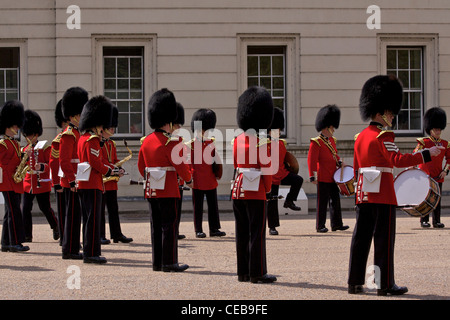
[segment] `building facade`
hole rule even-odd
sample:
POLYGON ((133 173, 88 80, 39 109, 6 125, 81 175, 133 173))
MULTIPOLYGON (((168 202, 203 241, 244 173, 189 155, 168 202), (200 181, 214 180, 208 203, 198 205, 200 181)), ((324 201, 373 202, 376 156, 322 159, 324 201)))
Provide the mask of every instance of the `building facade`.
MULTIPOLYGON (((262 85, 271 92, 275 105, 283 109, 286 117, 286 128, 283 133, 288 143, 288 150, 296 156, 300 164, 300 173, 305 179, 304 189, 308 193, 315 193, 315 186, 309 183, 306 159, 311 137, 317 136, 314 125, 317 110, 328 104, 337 104, 342 110, 341 124, 335 135, 338 140, 339 153, 346 163, 352 164, 354 135, 366 127, 359 115, 358 104, 361 87, 368 78, 378 74, 394 73, 403 81, 405 102, 394 124, 399 147, 405 152, 411 152, 416 145, 415 139, 424 135, 422 119, 425 110, 438 105, 450 113, 450 2, 444 0, 422 1, 414 0, 376 1, 346 0, 339 1, 323 0, 237 1, 178 0, 170 1, 138 0, 38 0, 2 0, 0 14, 0 102, 12 99, 21 99, 26 107, 38 111, 44 122, 44 139, 51 140, 57 133, 54 117, 54 107, 66 89, 72 86, 82 86, 92 95, 105 94, 115 102, 120 112, 118 132, 116 136, 120 159, 129 154, 121 140, 126 140, 134 155, 123 167, 130 173, 120 180, 119 196, 142 196, 142 188, 129 185, 129 178, 140 179, 136 166, 140 138, 151 132, 147 122, 146 108, 150 95, 159 88, 169 88, 186 110, 186 129, 190 130, 190 118, 197 108, 212 108, 217 114, 217 130, 225 139, 219 145, 225 158, 229 157, 231 147, 227 130, 236 129, 236 109, 238 96, 250 85, 262 85)), ((219 195, 228 196, 233 171, 232 165, 225 159, 224 175, 219 185, 219 195)), ((444 130, 444 138, 450 139, 450 135, 444 130)))

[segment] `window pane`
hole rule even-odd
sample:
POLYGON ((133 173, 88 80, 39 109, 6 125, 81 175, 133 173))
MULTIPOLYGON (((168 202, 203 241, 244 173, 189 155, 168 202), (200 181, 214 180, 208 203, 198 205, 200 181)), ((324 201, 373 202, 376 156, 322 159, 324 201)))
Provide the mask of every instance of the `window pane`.
POLYGON ((284 74, 284 61, 283 56, 274 56, 272 59, 272 74, 275 75, 279 75, 283 76, 284 74))
POLYGON ((400 111, 400 112, 397 117, 397 120, 398 130, 409 130, 409 126, 408 111, 400 111))
POLYGON ((130 104, 130 112, 134 112, 134 113, 138 112, 142 112, 142 101, 131 101, 130 104))
POLYGON ((4 89, 4 70, 1 70, 0 68, 0 91, 3 87, 4 89))
POLYGON ((134 100, 138 99, 142 99, 142 92, 140 91, 131 91, 130 94, 130 99, 134 99, 134 100))
POLYGON ((284 108, 284 99, 273 99, 274 107, 277 107, 283 110, 284 108))
POLYGON ((13 88, 18 89, 18 81, 17 70, 6 70, 6 83, 5 87, 8 89, 9 88, 13 88))
POLYGON ((117 82, 118 89, 129 89, 129 83, 128 79, 119 79, 117 82))
POLYGON ((105 89, 104 95, 109 98, 113 100, 116 99, 116 92, 114 91, 106 91, 105 89))
POLYGON ((409 67, 409 51, 407 50, 398 50, 398 69, 408 69, 409 67))
POLYGON ((142 133, 142 118, 141 113, 131 113, 130 116, 130 133, 142 133))
POLYGON ((265 56, 261 56, 263 57, 260 57, 260 75, 263 76, 271 75, 271 61, 270 57, 265 56))
POLYGON ((387 50, 387 69, 396 69, 397 65, 397 61, 396 50, 387 50))
POLYGON ((398 73, 398 77, 401 82, 402 82, 404 89, 409 89, 409 72, 407 71, 399 71, 398 73))
POLYGON ((129 92, 127 91, 118 91, 117 94, 117 99, 119 99, 128 100, 129 98, 129 92))
POLYGON ((258 80, 258 78, 248 78, 248 87, 254 86, 258 86, 259 85, 258 80))
POLYGON ((19 98, 18 92, 17 90, 13 90, 11 91, 7 91, 6 94, 6 101, 13 100, 18 100, 19 98))
POLYGON ((140 89, 142 88, 142 84, 141 79, 131 79, 130 82, 130 88, 133 89, 140 89))
POLYGON ((118 58, 117 61, 117 77, 120 78, 126 78, 129 76, 128 59, 129 58, 118 58))
POLYGON ((422 87, 422 78, 421 71, 411 71, 411 81, 410 86, 411 84, 411 89, 421 89, 422 87))
POLYGON ((410 114, 410 130, 420 130, 421 128, 421 120, 422 122, 421 111, 419 110, 417 111, 411 111, 410 114))
POLYGON ((272 88, 271 82, 271 78, 269 77, 261 77, 260 80, 260 86, 264 87, 265 88, 270 91, 272 88))
POLYGON ((142 75, 142 59, 138 58, 131 58, 130 61, 130 76, 132 77, 136 77, 140 78, 142 75))
POLYGON ((416 109, 421 110, 422 106, 422 102, 421 104, 422 98, 422 94, 419 92, 412 92, 408 95, 410 95, 410 99, 409 101, 410 105, 410 109, 416 109))
POLYGON ((129 112, 128 103, 127 101, 118 101, 117 104, 118 109, 120 113, 126 113, 124 112, 128 113, 129 112))
POLYGON ((276 89, 284 89, 284 77, 274 77, 273 80, 273 88, 276 89))
POLYGON ((258 57, 256 56, 249 56, 247 59, 248 76, 258 76, 258 57))
POLYGON ((107 78, 115 78, 116 76, 116 59, 114 58, 105 58, 104 61, 104 77, 107 78))
POLYGON ((115 90, 116 88, 116 80, 114 79, 105 79, 104 82, 104 89, 107 90, 115 90))
POLYGON ((421 69, 422 65, 421 60, 422 62, 422 54, 421 56, 422 51, 420 50, 411 50, 410 53, 410 68, 413 69, 421 69))
POLYGON ((127 113, 119 113, 118 126, 118 133, 129 133, 129 114, 127 113))

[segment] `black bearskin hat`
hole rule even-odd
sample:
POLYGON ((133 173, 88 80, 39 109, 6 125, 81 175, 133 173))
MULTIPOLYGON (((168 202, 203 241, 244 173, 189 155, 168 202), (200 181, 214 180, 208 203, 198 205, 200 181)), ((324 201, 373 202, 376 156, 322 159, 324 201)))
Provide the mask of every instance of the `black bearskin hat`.
POLYGON ((24 106, 20 101, 16 100, 12 100, 7 102, 1 107, 0 114, 0 134, 5 134, 6 129, 16 125, 20 128, 22 128, 24 123, 25 118, 24 111, 24 106))
POLYGON ((200 121, 202 124, 202 130, 207 131, 205 130, 213 129, 215 128, 217 120, 216 114, 213 110, 209 109, 201 108, 203 109, 198 109, 193 115, 191 121, 191 129, 194 133, 195 123, 196 121, 200 121))
POLYGON ((430 134, 430 131, 435 128, 443 130, 446 128, 447 121, 446 114, 444 110, 438 107, 433 107, 426 111, 425 115, 424 116, 424 124, 425 130, 427 134, 430 134))
POLYGON ((60 99, 57 104, 55 110, 55 121, 58 127, 61 128, 62 128, 62 126, 63 122, 67 122, 68 120, 64 118, 62 111, 62 99, 60 99))
POLYGON ((284 130, 285 126, 284 111, 277 107, 274 107, 274 115, 272 123, 270 127, 271 130, 275 129, 284 130))
POLYGON ((360 110, 361 118, 366 121, 374 117, 378 113, 382 115, 387 111, 391 111, 394 115, 398 114, 402 105, 403 97, 403 90, 401 82, 393 75, 378 75, 367 80, 362 89, 359 106, 360 110))
POLYGON ((83 107, 88 100, 88 92, 84 89, 80 87, 72 87, 67 90, 64 94, 62 100, 62 111, 64 118, 69 119, 70 116, 74 116, 82 113, 83 107))
POLYGON ((322 131, 322 130, 331 126, 332 126, 336 129, 338 129, 340 123, 340 119, 341 113, 339 108, 335 105, 328 105, 326 106, 321 108, 318 113, 316 117, 315 127, 318 132, 322 131))
POLYGON ((110 127, 112 123, 113 111, 113 105, 111 101, 106 97, 101 95, 92 98, 86 103, 82 111, 80 119, 79 128, 81 131, 85 131, 89 129, 94 128, 98 126, 102 126, 105 128, 110 127))
POLYGON ((173 93, 166 88, 160 90, 155 92, 151 97, 148 106, 148 120, 149 124, 152 129, 157 129, 162 127, 167 124, 172 123, 176 120, 177 116, 177 110, 175 97, 173 93))
POLYGON ((104 126, 104 128, 114 128, 118 127, 118 120, 119 114, 117 106, 111 103, 111 109, 112 107, 111 113, 112 111, 111 119, 111 123, 110 121, 109 125, 104 126))
POLYGON ((178 102, 176 103, 177 107, 177 118, 172 122, 175 124, 184 125, 185 121, 185 116, 184 107, 178 102))
POLYGON ((38 134, 38 136, 41 136, 43 132, 42 120, 38 113, 32 110, 25 110, 24 115, 25 115, 25 119, 24 124, 22 130, 23 135, 26 137, 34 134, 38 134))
POLYGON ((264 88, 256 86, 253 86, 244 91, 244 92, 239 98, 237 112, 237 123, 240 129, 246 131, 249 129, 257 130, 270 128, 273 119, 274 109, 272 97, 268 91, 264 88))

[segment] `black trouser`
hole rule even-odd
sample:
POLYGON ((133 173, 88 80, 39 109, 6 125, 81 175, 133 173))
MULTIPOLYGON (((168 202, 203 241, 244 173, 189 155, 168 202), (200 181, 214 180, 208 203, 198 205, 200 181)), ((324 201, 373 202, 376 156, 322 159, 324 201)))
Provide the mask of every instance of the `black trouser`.
POLYGON ((243 276, 248 275, 251 277, 258 277, 267 273, 266 254, 266 241, 265 237, 266 231, 266 200, 233 200, 233 209, 235 218, 236 240, 237 266, 237 272, 238 276, 243 276))
POLYGON ((203 204, 204 196, 206 195, 207 204, 208 208, 208 218, 209 230, 217 230, 221 228, 219 216, 218 204, 217 199, 217 189, 207 190, 192 189, 192 194, 194 213, 194 222, 195 232, 203 232, 202 226, 203 218, 203 204))
POLYGON ((57 219, 53 210, 51 207, 50 198, 50 192, 46 192, 44 193, 35 194, 29 193, 24 193, 22 200, 22 213, 24 226, 25 236, 27 238, 32 238, 32 215, 31 213, 33 205, 34 198, 36 197, 39 207, 42 212, 46 218, 52 230, 58 227, 57 223, 57 219))
POLYGON ((179 228, 181 221, 182 204, 183 200, 183 189, 181 186, 179 189, 180 194, 180 198, 178 199, 177 200, 177 228, 179 234, 179 228))
POLYGON ((20 206, 21 198, 21 194, 17 193, 13 191, 2 191, 5 203, 5 210, 3 222, 1 246, 18 245, 25 241, 24 240, 24 230, 21 210, 20 206))
POLYGON ((178 229, 177 218, 178 214, 177 205, 178 198, 148 198, 150 214, 152 253, 153 267, 159 267, 178 263, 178 229))
POLYGON ((63 241, 64 230, 66 210, 65 209, 66 207, 64 189, 61 190, 64 192, 59 192, 55 191, 56 202, 57 206, 58 222, 58 228, 60 236, 59 243, 61 246, 63 241))
POLYGON ((80 189, 78 191, 80 195, 81 207, 83 215, 83 257, 99 257, 101 254, 101 243, 100 239, 101 223, 101 216, 103 192, 97 189, 80 189))
MULTIPOLYGON (((290 189, 286 197, 285 201, 296 201, 297 199, 303 183, 303 178, 300 176, 293 173, 289 173, 286 177, 281 180, 280 185, 291 185, 290 189)), ((267 205, 268 228, 274 228, 280 226, 279 219, 278 204, 278 200, 269 200, 267 205)), ((277 197, 279 193, 279 185, 272 184, 270 195, 272 197, 277 197)))
POLYGON ((371 245, 372 237, 374 242, 374 265, 380 269, 380 275, 375 274, 375 279, 379 276, 380 289, 384 289, 392 287, 395 283, 394 278, 394 253, 396 226, 396 206, 384 204, 358 204, 356 210, 356 223, 352 238, 350 256, 348 285, 364 285, 366 274, 366 266, 371 245))
POLYGON ((117 239, 121 237, 122 233, 120 224, 118 204, 117 197, 117 190, 107 190, 103 195, 102 207, 101 214, 102 223, 101 224, 101 238, 105 238, 106 234, 106 230, 105 223, 106 223, 105 214, 106 208, 108 211, 108 219, 111 239, 117 239))
POLYGON ((65 202, 65 213, 64 232, 62 244, 62 250, 63 254, 78 254, 80 249, 81 216, 80 201, 79 197, 78 192, 73 192, 68 188, 64 188, 65 202))
POLYGON ((328 204, 330 207, 330 220, 332 228, 337 228, 343 226, 340 200, 339 189, 335 183, 318 182, 317 189, 317 205, 316 228, 318 230, 324 228, 325 226, 328 204))
MULTIPOLYGON (((433 224, 436 224, 441 222, 440 215, 441 217, 441 197, 436 207, 433 211, 432 214, 433 220, 433 224)), ((424 217, 422 217, 420 218, 420 222, 429 222, 429 218, 430 214, 429 214, 424 217)), ((443 183, 438 183, 440 192, 442 192, 442 189, 443 183)))

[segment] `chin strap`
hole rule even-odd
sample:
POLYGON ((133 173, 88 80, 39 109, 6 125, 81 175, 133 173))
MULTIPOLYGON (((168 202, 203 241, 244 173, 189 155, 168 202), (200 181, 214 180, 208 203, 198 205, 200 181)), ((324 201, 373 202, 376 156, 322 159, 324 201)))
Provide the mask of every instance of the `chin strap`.
POLYGON ((386 115, 382 114, 384 115, 381 116, 382 118, 389 127, 392 127, 392 123, 387 119, 386 115))

